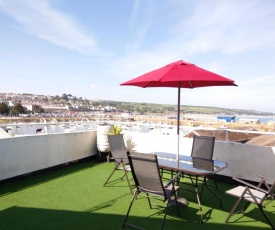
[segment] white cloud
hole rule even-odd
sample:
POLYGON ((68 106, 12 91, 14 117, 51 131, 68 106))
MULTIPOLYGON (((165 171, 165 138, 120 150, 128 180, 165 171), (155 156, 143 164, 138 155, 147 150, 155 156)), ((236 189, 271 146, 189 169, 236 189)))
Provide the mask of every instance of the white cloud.
POLYGON ((84 29, 77 20, 70 15, 60 12, 52 8, 49 1, 16 0, 8 1, 2 0, 0 3, 0 9, 13 18, 22 26, 22 30, 33 35, 59 46, 63 47, 83 53, 92 53, 97 52, 97 39, 91 34, 84 29))
MULTIPOLYGON (((175 11, 179 20, 174 22, 174 27, 170 30, 165 30, 168 39, 157 42, 144 52, 137 52, 133 55, 132 53, 125 57, 112 63, 108 71, 110 76, 116 76, 121 79, 120 83, 138 76, 139 75, 179 59, 192 62, 191 60, 199 60, 200 64, 194 62, 194 64, 232 79, 240 86, 233 89, 230 87, 213 87, 205 89, 197 89, 190 91, 184 90, 185 99, 182 104, 192 104, 201 105, 205 102, 218 106, 233 107, 252 109, 257 105, 259 109, 268 110, 275 110, 274 106, 270 105, 270 101, 275 99, 273 87, 275 79, 274 75, 266 76, 259 76, 250 80, 249 77, 257 75, 257 69, 256 65, 261 68, 258 52, 261 52, 263 58, 274 58, 274 55, 267 55, 266 50, 270 51, 274 54, 275 42, 275 32, 273 28, 275 27, 275 6, 271 1, 267 0, 264 5, 262 1, 212 1, 210 0, 206 2, 202 1, 197 1, 191 6, 189 1, 173 1, 177 6, 178 11, 175 11), (233 59, 244 53, 244 55, 239 63, 233 59), (253 61, 259 61, 259 63, 253 62, 249 65, 251 54, 252 50, 253 61), (181 13, 188 7, 188 15, 181 13), (204 67, 199 65, 203 63, 204 67), (216 53, 224 55, 220 56, 216 53)), ((162 99, 171 102, 171 98, 159 96, 158 98, 153 97, 152 100, 162 99)), ((122 90, 129 93, 137 91, 135 89, 127 90, 126 88, 122 90)), ((147 90, 145 92, 135 97, 140 98, 147 94, 147 90)), ((269 73, 273 73, 271 64, 269 73)))
POLYGON ((134 22, 136 19, 138 12, 140 8, 140 0, 134 0, 134 4, 132 10, 131 16, 128 23, 129 23, 129 26, 132 27, 134 23, 134 22))
MULTIPOLYGON (((275 47, 274 41, 275 37, 275 32, 273 29, 275 25, 274 14, 275 6, 272 1, 215 1, 198 1, 190 18, 182 17, 183 19, 177 24, 173 30, 174 34, 178 34, 178 40, 181 40, 185 45, 185 50, 192 54, 197 53, 202 53, 214 51, 229 53, 240 53, 261 47, 262 48, 275 47)), ((179 10, 185 7, 185 5, 179 6, 179 10)))
POLYGON ((91 84, 90 87, 92 89, 96 88, 96 84, 91 84))
POLYGON ((133 54, 136 53, 141 44, 143 43, 146 38, 152 22, 152 19, 154 16, 156 9, 157 2, 154 0, 142 2, 139 0, 135 0, 133 7, 132 13, 130 18, 129 23, 130 28, 135 30, 135 38, 134 40, 128 47, 129 52, 133 54), (143 5, 140 4, 142 3, 143 5))

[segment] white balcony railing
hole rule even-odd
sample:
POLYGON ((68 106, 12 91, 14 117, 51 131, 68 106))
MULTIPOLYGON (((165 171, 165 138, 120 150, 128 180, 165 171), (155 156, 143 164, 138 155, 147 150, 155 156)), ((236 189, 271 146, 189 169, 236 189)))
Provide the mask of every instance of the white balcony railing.
MULTIPOLYGON (((96 130, 91 131, 82 131, 66 133, 58 133, 39 135, 17 136, 10 138, 0 138, 0 180, 6 179, 20 175, 62 164, 97 154, 97 145, 96 130)), ((264 147, 228 142, 222 142, 216 141, 214 152, 214 159, 224 161, 228 163, 228 168, 220 172, 221 175, 232 177, 239 177, 244 179, 253 180, 249 172, 253 171, 257 173, 271 178, 275 178, 275 147, 264 147)), ((133 131, 125 131, 125 139, 128 150, 147 153, 152 152, 167 152, 176 154, 177 150, 177 136, 172 133, 171 135, 165 135, 158 133, 155 128, 155 131, 146 133, 133 131)), ((190 155, 192 144, 192 138, 184 138, 181 134, 180 143, 180 154, 185 155, 190 155)))

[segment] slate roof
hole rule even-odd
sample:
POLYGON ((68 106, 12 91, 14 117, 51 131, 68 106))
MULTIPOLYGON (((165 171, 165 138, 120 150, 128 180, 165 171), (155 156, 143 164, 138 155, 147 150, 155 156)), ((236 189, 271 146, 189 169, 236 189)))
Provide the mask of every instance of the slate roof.
POLYGON ((275 135, 269 134, 261 134, 263 135, 259 135, 259 136, 252 139, 247 142, 246 143, 246 144, 260 146, 273 146, 274 148, 275 144, 275 135))

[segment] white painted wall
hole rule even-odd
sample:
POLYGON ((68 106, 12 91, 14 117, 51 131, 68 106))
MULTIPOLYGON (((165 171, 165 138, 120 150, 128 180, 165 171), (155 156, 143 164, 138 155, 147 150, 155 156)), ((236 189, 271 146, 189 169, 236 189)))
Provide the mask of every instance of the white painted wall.
POLYGON ((38 170, 47 168, 72 161, 80 159, 97 154, 96 141, 96 131, 86 131, 84 132, 78 132, 57 134, 41 135, 24 136, 0 139, 0 180, 6 179, 38 170))
MULTIPOLYGON (((9 178, 42 169, 65 163, 97 154, 96 139, 96 131, 79 132, 56 134, 28 136, 24 136, 0 139, 0 180, 9 178)), ((245 179, 258 181, 257 179, 249 173, 250 171, 275 179, 275 148, 254 146, 227 142, 216 142, 214 152, 214 159, 224 161, 228 163, 228 168, 220 172, 219 174, 231 177, 239 177, 245 179)), ((125 139, 128 150, 135 152, 151 153, 152 152, 160 152, 177 153, 177 136, 172 136, 133 132, 134 133, 125 133, 125 139)), ((180 138, 180 155, 191 155, 192 142, 192 138, 180 138)))
POLYGON ((274 180, 275 178, 275 147, 269 147, 248 145, 239 143, 221 142, 216 142, 215 146, 214 155, 214 159, 224 161, 228 163, 228 167, 219 174, 230 176, 233 177, 237 177, 253 181, 259 181, 259 178, 258 178, 249 173, 253 172, 267 177, 274 180))

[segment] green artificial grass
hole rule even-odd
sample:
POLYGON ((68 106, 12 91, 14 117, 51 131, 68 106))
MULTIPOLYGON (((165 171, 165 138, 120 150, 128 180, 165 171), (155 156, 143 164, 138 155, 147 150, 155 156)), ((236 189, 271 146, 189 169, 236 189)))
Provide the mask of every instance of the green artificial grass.
MULTIPOLYGON (((104 187, 103 184, 114 167, 113 163, 100 163, 96 161, 87 161, 70 165, 64 168, 56 169, 53 171, 26 178, 21 178, 16 181, 0 185, 0 229, 4 230, 37 229, 41 230, 46 229, 64 229, 68 230, 73 229, 83 230, 94 229, 121 229, 123 221, 132 197, 125 180, 113 182, 104 187)), ((200 214, 197 203, 195 194, 187 192, 181 191, 180 195, 189 201, 189 206, 180 208, 181 217, 177 216, 176 212, 169 211, 165 222, 164 229, 248 229, 271 229, 256 206, 252 205, 247 210, 245 215, 237 214, 230 219, 230 223, 226 224, 224 222, 229 212, 236 201, 236 198, 226 195, 225 191, 233 186, 228 184, 218 183, 219 189, 217 192, 223 199, 223 208, 220 208, 218 201, 206 190, 203 194, 202 200, 204 216, 204 223, 200 224, 200 214)), ((146 229, 159 229, 163 216, 163 209, 157 208, 150 210, 146 199, 137 199, 134 203, 128 221, 131 223, 136 224, 146 229)), ((275 221, 275 209, 274 202, 268 205, 266 209, 271 220, 275 221)), ((115 172, 113 179, 119 178, 123 172, 115 172)), ((161 201, 158 204, 163 205, 161 201)), ((131 229, 127 227, 124 229, 131 229)))

